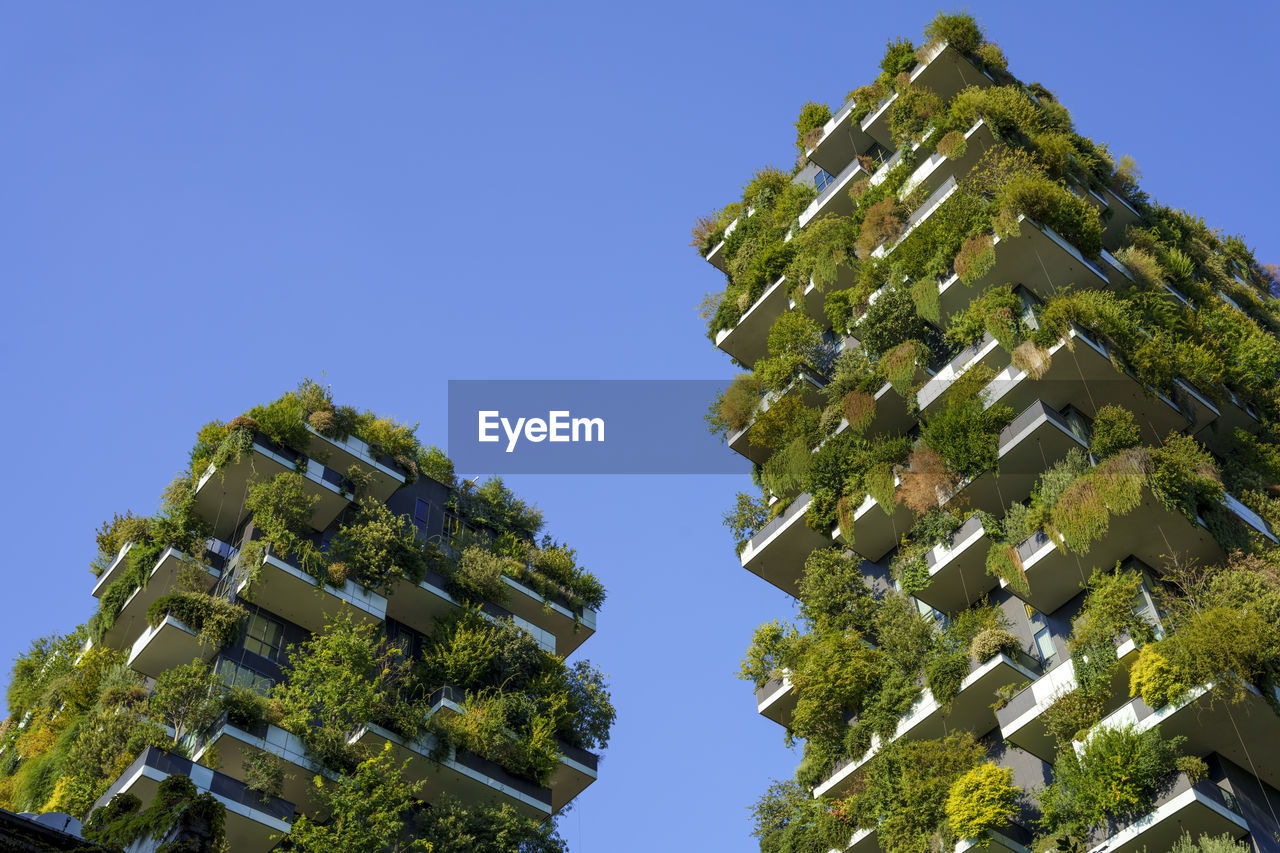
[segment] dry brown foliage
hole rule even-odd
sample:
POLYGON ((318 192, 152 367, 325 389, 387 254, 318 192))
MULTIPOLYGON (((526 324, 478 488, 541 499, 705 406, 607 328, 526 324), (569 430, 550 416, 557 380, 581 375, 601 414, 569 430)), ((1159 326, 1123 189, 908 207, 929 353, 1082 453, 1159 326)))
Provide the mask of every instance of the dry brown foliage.
POLYGON ((995 261, 994 241, 992 235, 983 233, 970 238, 962 245, 954 260, 955 271, 961 281, 970 284, 991 269, 995 261))
POLYGON ((921 444, 914 447, 908 458, 907 466, 899 472, 900 483, 897 500, 918 515, 940 506, 940 498, 954 488, 955 482, 940 455, 926 445, 921 444))
POLYGON ((870 206, 866 211, 858 238, 855 244, 855 251, 859 259, 867 257, 877 247, 883 243, 896 239, 903 232, 903 218, 900 203, 896 197, 890 196, 870 206))
POLYGON ((1040 379, 1048 370, 1051 365, 1051 356, 1049 350, 1038 347, 1032 340, 1025 340, 1012 351, 1012 361, 1015 366, 1034 379, 1040 379))
POLYGON ((842 400, 844 416, 853 431, 861 432, 867 428, 874 418, 876 410, 876 402, 874 396, 862 391, 855 390, 847 393, 842 400))

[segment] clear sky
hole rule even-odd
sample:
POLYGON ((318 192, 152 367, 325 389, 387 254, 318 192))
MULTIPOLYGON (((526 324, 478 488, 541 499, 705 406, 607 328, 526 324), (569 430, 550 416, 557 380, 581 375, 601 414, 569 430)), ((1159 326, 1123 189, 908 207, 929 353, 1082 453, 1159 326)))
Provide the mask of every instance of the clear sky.
MULTIPOLYGON (((0 138, 1 445, 9 449, 0 496, 4 550, 0 656, 7 662, 35 636, 71 628, 91 615, 93 529, 114 511, 150 512, 205 420, 230 417, 323 371, 339 399, 420 423, 422 438, 443 444, 448 378, 728 378, 733 367, 708 344, 694 307, 723 280, 687 247, 692 220, 735 198, 754 167, 791 164, 794 116, 806 98, 840 104, 846 91, 871 79, 889 36, 917 37, 938 3, 656 2, 640 3, 11 3, 0 14, 0 75, 6 119, 0 138)), ((775 725, 755 716, 750 685, 734 679, 738 657, 756 623, 792 612, 789 600, 740 568, 719 517, 745 479, 728 476, 522 477, 508 482, 534 501, 610 590, 597 635, 580 651, 610 673, 620 719, 596 782, 561 825, 573 851, 751 850, 745 807, 797 762, 775 725)), ((1014 74, 1056 90, 1082 132, 1136 157, 1152 195, 1248 238, 1262 261, 1280 261, 1274 41, 1280 16, 1274 3, 1077 2, 1068 4, 982 3, 971 8, 1007 53, 1014 74)))

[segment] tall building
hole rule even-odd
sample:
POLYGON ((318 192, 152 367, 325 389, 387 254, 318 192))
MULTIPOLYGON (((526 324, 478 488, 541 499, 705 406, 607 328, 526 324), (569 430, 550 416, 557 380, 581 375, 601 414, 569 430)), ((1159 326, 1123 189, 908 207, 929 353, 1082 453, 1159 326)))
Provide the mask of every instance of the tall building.
POLYGON ((1152 200, 1138 187, 1134 165, 1080 134, 1050 89, 1014 78, 1001 51, 967 14, 941 14, 925 30, 923 44, 893 39, 872 79, 836 109, 806 103, 796 123, 797 166, 755 172, 740 199, 696 224, 693 245, 726 279, 723 292, 706 303, 710 339, 744 369, 709 412, 731 449, 752 460, 754 485, 727 514, 745 570, 797 599, 798 615, 759 627, 743 659, 742 676, 754 684, 757 710, 805 748, 794 780, 774 781, 755 808, 761 851, 1093 850, 1280 850, 1280 558, 1273 530, 1280 521, 1280 316, 1275 269, 1261 267, 1244 241, 1152 200))
POLYGON ((333 402, 327 388, 305 380, 295 392, 200 430, 187 467, 168 488, 155 516, 116 515, 99 530, 93 591, 99 609, 84 627, 37 641, 15 665, 0 750, 0 806, 19 812, 63 812, 85 822, 83 837, 106 845, 185 840, 196 849, 295 849, 410 850, 430 841, 438 851, 561 850, 554 817, 597 778, 598 752, 606 743, 615 714, 602 675, 586 661, 566 661, 594 632, 605 590, 566 546, 542 537, 542 514, 495 479, 482 484, 458 482, 445 454, 419 443, 412 428, 333 402))

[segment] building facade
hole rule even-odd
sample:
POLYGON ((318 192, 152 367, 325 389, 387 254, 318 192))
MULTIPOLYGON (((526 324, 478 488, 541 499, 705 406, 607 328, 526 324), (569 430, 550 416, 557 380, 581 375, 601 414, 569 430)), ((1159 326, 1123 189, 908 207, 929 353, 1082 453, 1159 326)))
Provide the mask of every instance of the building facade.
POLYGON ((757 171, 738 200, 694 226, 694 247, 725 276, 724 291, 708 302, 709 337, 745 371, 711 407, 710 419, 732 449, 752 461, 754 485, 727 514, 745 570, 797 599, 797 617, 760 626, 743 659, 742 676, 754 684, 757 710, 805 747, 795 780, 776 781, 757 805, 755 832, 763 851, 1081 850, 1280 849, 1280 655, 1280 571, 1276 535, 1280 473, 1280 314, 1274 269, 1261 267, 1243 241, 1151 200, 1136 184, 1134 167, 1078 133, 1050 90, 1014 78, 1002 53, 967 14, 941 14, 926 28, 923 43, 890 41, 876 77, 836 109, 806 103, 796 123, 797 166, 757 171))
POLYGON ((196 814, 181 802, 200 803, 222 830, 206 834, 204 847, 236 850, 364 848, 357 825, 373 817, 343 812, 372 777, 406 795, 379 828, 386 848, 501 850, 516 842, 541 850, 560 850, 554 817, 597 777, 598 752, 606 743, 614 712, 601 674, 588 663, 566 661, 595 630, 604 587, 576 563, 573 549, 541 539, 542 515, 499 482, 459 483, 444 453, 419 444, 411 428, 333 402, 327 389, 309 380, 277 400, 201 429, 187 470, 166 490, 160 511, 151 517, 116 516, 99 531, 93 592, 100 606, 86 627, 39 641, 15 666, 0 760, 0 800, 15 811, 64 812, 85 820, 85 838, 129 846, 120 827, 160 804, 172 815, 196 814))

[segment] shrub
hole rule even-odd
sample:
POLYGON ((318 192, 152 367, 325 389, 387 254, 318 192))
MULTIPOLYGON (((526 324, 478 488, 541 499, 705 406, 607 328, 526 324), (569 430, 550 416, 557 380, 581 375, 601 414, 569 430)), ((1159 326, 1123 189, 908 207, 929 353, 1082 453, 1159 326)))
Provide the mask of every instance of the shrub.
POLYGON ((945 134, 938 142, 936 148, 937 152, 946 158, 953 159, 963 158, 967 152, 967 140, 963 133, 954 130, 945 134))
POLYGON ((1069 750, 1072 740, 1101 720, 1104 706, 1101 699, 1078 688, 1057 696, 1045 710, 1042 716, 1047 729, 1054 737, 1059 751, 1069 750))
POLYGON ((749 443, 760 448, 779 449, 795 439, 806 445, 806 451, 810 443, 817 444, 820 410, 806 404, 799 393, 791 393, 776 399, 767 408, 758 413, 748 433, 749 443))
POLYGON ((913 512, 922 514, 939 506, 941 495, 949 491, 954 485, 954 481, 941 456, 928 445, 918 445, 911 451, 906 468, 901 472, 898 499, 913 512))
POLYGON ((899 89, 898 95, 889 110, 889 127, 894 139, 903 145, 910 141, 921 141, 925 133, 938 117, 944 113, 945 105, 941 98, 929 89, 920 86, 908 85, 899 89))
POLYGON ((816 322, 801 311, 788 311, 779 316, 772 326, 767 339, 768 357, 757 363, 756 374, 764 390, 781 391, 788 385, 802 366, 815 366, 820 361, 821 339, 821 329, 816 322))
POLYGON ((1130 673, 1130 696, 1141 696, 1144 702, 1153 709, 1157 709, 1175 700, 1185 692, 1189 685, 1179 683, 1177 673, 1161 652, 1158 643, 1144 645, 1139 652, 1139 656, 1130 673))
POLYGON ((944 459, 951 474, 957 479, 975 476, 995 467, 998 457, 998 439, 1000 431, 1012 420, 1012 413, 1008 406, 1000 405, 985 407, 980 394, 959 387, 966 380, 962 376, 952 388, 943 410, 930 417, 921 428, 922 439, 944 459))
POLYGON ((1150 454, 1151 465, 1150 482, 1153 493, 1167 509, 1179 511, 1194 523, 1201 508, 1215 507, 1222 499, 1223 489, 1217 467, 1211 455, 1193 437, 1172 431, 1166 438, 1163 446, 1153 449, 1150 454))
POLYGON ((871 255, 876 248, 882 244, 894 241, 900 236, 903 230, 905 215, 902 203, 893 195, 881 199, 867 207, 863 217, 855 247, 858 258, 863 259, 871 255))
POLYGON ((988 69, 1000 72, 1007 71, 1008 65, 1007 59, 999 46, 993 42, 985 42, 976 49, 975 53, 981 64, 988 69))
POLYGON ((972 15, 962 12, 940 13, 925 27, 924 36, 930 41, 945 41, 960 52, 966 54, 973 54, 983 40, 983 32, 972 15))
POLYGON ((885 86, 878 80, 870 84, 853 89, 847 96, 846 100, 852 100, 856 103, 851 113, 853 121, 860 121, 872 112, 875 107, 887 94, 885 86))
POLYGON ((1141 500, 1143 481, 1142 467, 1144 456, 1133 453, 1122 453, 1110 457, 1087 474, 1077 477, 1060 493, 1049 514, 1053 528, 1060 536, 1062 544, 1067 548, 1080 554, 1086 554, 1091 544, 1107 534, 1111 517, 1126 514, 1138 506, 1141 500))
POLYGON ((1102 225, 1096 208, 1044 175, 1022 174, 1011 178, 1000 191, 997 201, 1002 217, 1012 221, 1021 213, 1051 228, 1087 256, 1097 257, 1101 250, 1102 225))
POLYGON ((1052 363, 1052 358, 1049 350, 1037 346, 1035 342, 1030 340, 1025 340, 1013 349, 1011 356, 1011 363, 1020 370, 1037 380, 1047 373, 1052 363))
POLYGON ((783 498, 789 498, 799 493, 809 468, 812 456, 807 442, 803 439, 796 438, 772 454, 763 465, 760 472, 761 485, 773 494, 783 498))
POLYGON ((1141 444, 1141 434, 1132 412, 1122 406, 1108 405, 1100 408, 1097 412, 1093 423, 1089 450, 1096 456, 1104 459, 1119 451, 1135 447, 1141 444))
POLYGON ((796 133, 795 145, 802 155, 806 148, 811 147, 807 139, 812 131, 821 129, 832 116, 828 105, 808 101, 802 107, 795 123, 796 133))
POLYGON ((991 270, 995 263, 995 251, 993 237, 989 234, 981 234, 967 239, 954 259, 954 265, 957 276, 967 285, 973 284, 976 280, 991 270))
POLYGON ((987 628, 975 635, 970 646, 969 652, 979 663, 983 663, 1001 653, 1012 655, 1021 650, 1021 643, 1017 637, 1009 631, 999 628, 987 628))
POLYGON ((836 282, 839 268, 853 263, 853 248, 858 235, 858 225, 851 218, 832 215, 825 215, 813 221, 792 238, 793 258, 785 274, 795 287, 802 288, 811 281, 821 290, 836 282))
POLYGON ((896 78, 900 73, 908 71, 916 64, 915 47, 909 39, 895 38, 887 42, 886 49, 880 63, 881 70, 889 78, 896 78))
MULTIPOLYGON (((945 335, 947 342, 957 346, 966 346, 980 339, 984 333, 989 334, 1007 350, 1012 350, 1027 331, 1022 319, 1023 303, 1008 285, 992 286, 975 298, 963 309, 951 317, 945 335)), ((974 238, 981 241, 983 237, 974 238)))
POLYGON ((719 398, 713 401, 706 419, 711 431, 723 435, 728 432, 741 430, 749 424, 760 401, 760 381, 749 372, 737 375, 719 398))
POLYGON ((909 393, 922 359, 927 353, 926 349, 918 340, 907 340, 883 353, 878 364, 886 379, 898 394, 905 396, 909 393))
POLYGON ((1094 827, 1109 820, 1144 814, 1149 811, 1155 795, 1175 768, 1181 738, 1163 739, 1157 727, 1139 733, 1132 726, 1120 728, 1105 727, 1092 733, 1078 756, 1073 750, 1064 750, 1055 762, 1053 781, 1042 793, 1043 826, 1050 834, 1066 826, 1094 827))
POLYGON ((978 838, 989 830, 1002 827, 1015 816, 1018 790, 1013 784, 1011 768, 1002 768, 988 762, 976 766, 958 778, 951 786, 946 803, 946 814, 953 832, 960 838, 978 838))
POLYGON ((221 710, 226 712, 232 724, 244 729, 252 729, 260 726, 267 722, 271 716, 270 702, 265 696, 250 688, 238 685, 234 685, 226 689, 219 700, 221 710))
POLYGON ((876 400, 872 394, 858 390, 852 390, 845 394, 841 402, 841 410, 844 417, 853 431, 861 433, 871 424, 874 419, 876 411, 876 400))
POLYGON ((1190 834, 1184 833, 1170 850, 1170 853, 1249 853, 1252 849, 1247 843, 1234 841, 1229 834, 1213 837, 1203 834, 1194 839, 1190 834))
POLYGON ((738 677, 754 684, 757 689, 779 673, 782 669, 794 664, 793 648, 798 636, 794 628, 785 625, 777 620, 759 625, 754 632, 749 646, 740 663, 738 677))
POLYGON ((329 543, 328 554, 331 560, 345 563, 352 578, 368 589, 376 589, 386 594, 392 592, 397 582, 402 579, 416 585, 426 576, 428 565, 424 549, 417 539, 416 529, 407 515, 396 515, 381 502, 371 498, 362 499, 354 513, 348 511, 347 517, 329 543))
POLYGON ((161 623, 166 615, 170 615, 198 634, 203 641, 215 647, 222 647, 234 641, 248 613, 243 607, 205 593, 191 592, 179 592, 161 596, 150 605, 147 612, 148 621, 153 627, 161 623))
POLYGON ((970 662, 967 650, 962 652, 946 652, 933 657, 925 666, 926 682, 938 705, 948 705, 959 692, 965 678, 969 672, 970 662))
POLYGON ((858 323, 856 331, 860 341, 870 355, 879 357, 909 341, 920 340, 928 333, 927 324, 919 315, 909 292, 905 288, 887 287, 870 306, 858 323))

